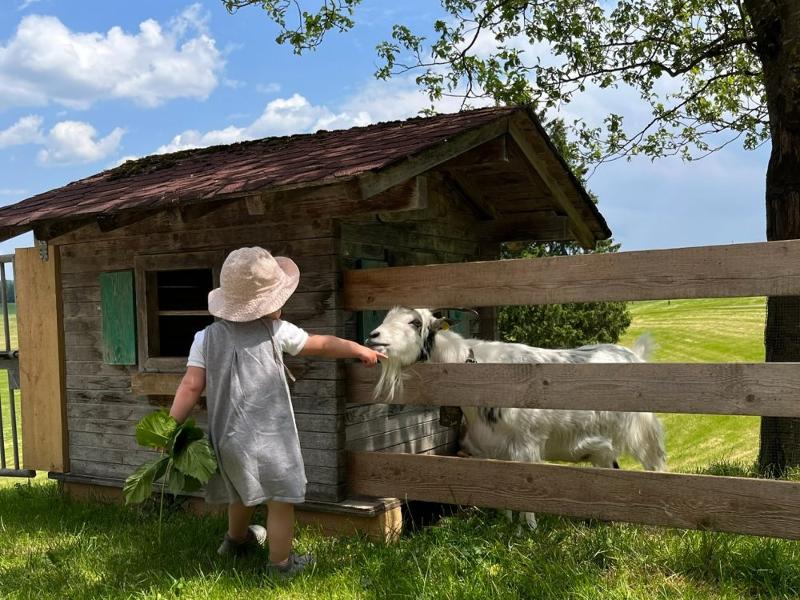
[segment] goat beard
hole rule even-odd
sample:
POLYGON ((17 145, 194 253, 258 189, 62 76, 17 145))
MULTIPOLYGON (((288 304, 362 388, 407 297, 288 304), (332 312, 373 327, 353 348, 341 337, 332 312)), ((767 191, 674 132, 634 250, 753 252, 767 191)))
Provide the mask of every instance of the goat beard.
POLYGON ((402 363, 395 359, 390 358, 381 362, 381 374, 373 392, 373 400, 381 400, 391 404, 394 399, 402 394, 404 376, 402 363))

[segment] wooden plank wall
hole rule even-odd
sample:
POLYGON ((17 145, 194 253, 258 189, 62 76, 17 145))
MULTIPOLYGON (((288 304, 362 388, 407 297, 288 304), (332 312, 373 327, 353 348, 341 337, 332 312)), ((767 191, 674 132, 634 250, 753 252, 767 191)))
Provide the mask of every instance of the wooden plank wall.
MULTIPOLYGON (((61 250, 64 327, 66 350, 66 388, 72 474, 123 480, 148 454, 137 447, 133 434, 136 421, 165 400, 154 396, 139 396, 131 392, 131 377, 138 372, 138 366, 110 365, 103 362, 99 276, 104 271, 132 269, 134 254, 215 249, 231 250, 245 245, 258 245, 295 259, 302 273, 299 288, 285 308, 285 318, 314 333, 344 334, 343 318, 335 303, 338 267, 336 229, 333 220, 309 214, 298 214, 298 222, 274 222, 269 215, 250 215, 244 202, 231 204, 209 214, 187 221, 166 212, 105 234, 93 224, 55 239, 61 250)), ((295 359, 288 362, 298 380, 292 389, 309 480, 308 499, 334 502, 344 496, 344 395, 343 376, 333 361, 295 359)), ((206 411, 198 410, 195 416, 202 423, 206 411)), ((171 394, 175 387, 169 387, 161 393, 171 394)))
MULTIPOLYGON (((430 174, 427 178, 427 206, 417 211, 382 215, 371 215, 342 221, 342 269, 354 269, 359 258, 386 261, 391 266, 416 265, 434 263, 457 263, 465 261, 493 259, 499 257, 499 244, 480 243, 477 233, 478 224, 475 215, 446 183, 441 176, 430 174)), ((458 431, 439 425, 439 408, 435 406, 417 406, 391 407, 385 404, 366 406, 353 403, 345 406, 346 448, 352 451, 382 451, 420 453, 451 453, 455 448, 458 431)), ((489 309, 480 321, 473 322, 473 335, 491 336, 494 329, 494 311, 489 309)), ((354 313, 347 325, 347 335, 353 339, 356 326, 354 313)))

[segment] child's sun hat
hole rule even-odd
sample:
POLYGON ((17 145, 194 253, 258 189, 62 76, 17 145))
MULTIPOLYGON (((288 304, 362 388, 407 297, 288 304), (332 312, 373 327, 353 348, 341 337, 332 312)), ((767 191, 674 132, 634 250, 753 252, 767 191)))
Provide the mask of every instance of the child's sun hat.
POLYGON ((254 320, 272 313, 281 308, 296 289, 299 282, 299 268, 290 258, 279 256, 274 257, 266 250, 259 247, 245 247, 231 252, 225 260, 220 273, 220 287, 211 291, 208 296, 208 308, 211 315, 231 321, 241 322, 254 320))

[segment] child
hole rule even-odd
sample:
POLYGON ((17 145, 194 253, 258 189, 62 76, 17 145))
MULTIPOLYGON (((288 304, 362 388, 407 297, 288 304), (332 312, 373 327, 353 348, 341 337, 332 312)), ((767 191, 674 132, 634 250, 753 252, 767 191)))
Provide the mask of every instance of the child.
POLYGON ((219 462, 219 471, 207 485, 207 503, 228 503, 228 530, 218 551, 220 555, 239 554, 254 546, 264 546, 268 535, 270 567, 280 573, 295 574, 314 561, 310 555, 299 556, 292 552, 294 504, 304 502, 306 478, 282 357, 283 351, 293 355, 338 358, 356 358, 369 365, 375 365, 384 355, 353 342, 329 335, 310 335, 289 322, 280 320, 281 309, 299 283, 299 269, 293 261, 284 257, 275 257, 260 247, 234 250, 225 260, 220 274, 220 287, 210 292, 208 298, 209 313, 220 319, 196 335, 190 351, 186 372, 176 393, 170 413, 179 423, 185 420, 205 388, 207 397, 209 436, 219 462), (267 528, 249 524, 256 505, 267 503, 267 528))

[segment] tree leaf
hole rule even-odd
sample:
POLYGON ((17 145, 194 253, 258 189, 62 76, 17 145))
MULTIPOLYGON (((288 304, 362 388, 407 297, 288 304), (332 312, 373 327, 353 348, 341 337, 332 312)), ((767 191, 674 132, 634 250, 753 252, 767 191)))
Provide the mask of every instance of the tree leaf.
POLYGON ((126 504, 135 504, 141 502, 150 496, 154 481, 162 477, 167 469, 167 466, 170 459, 168 456, 161 456, 138 467, 126 480, 123 489, 123 493, 126 504))
POLYGON ((142 418, 137 425, 135 430, 137 442, 141 445, 154 448, 163 448, 167 447, 179 426, 176 420, 168 414, 167 410, 162 410, 149 414, 142 418))
POLYGON ((217 462, 213 451, 207 439, 200 439, 191 442, 179 453, 174 457, 174 466, 184 474, 190 476, 205 485, 217 469, 217 462))

